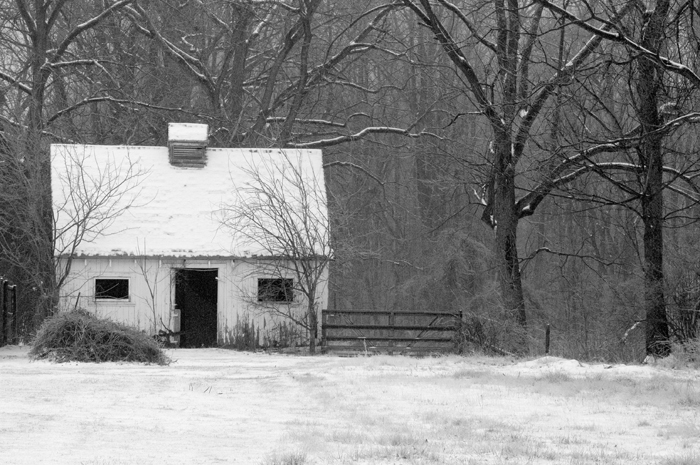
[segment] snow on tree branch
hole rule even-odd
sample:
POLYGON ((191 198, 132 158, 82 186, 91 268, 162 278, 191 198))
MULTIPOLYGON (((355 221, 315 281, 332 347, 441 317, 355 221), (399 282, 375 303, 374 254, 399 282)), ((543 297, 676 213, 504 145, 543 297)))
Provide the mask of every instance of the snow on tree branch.
POLYGON ((54 62, 58 61, 63 55, 74 40, 78 36, 87 30, 93 27, 104 19, 112 14, 116 11, 130 4, 135 2, 135 0, 120 0, 104 9, 100 14, 78 25, 72 30, 68 34, 61 43, 55 50, 49 50, 49 52, 53 52, 54 58, 50 61, 54 62))
POLYGON ((103 96, 101 97, 95 97, 87 98, 68 107, 60 110, 48 118, 46 122, 50 123, 61 117, 86 105, 94 103, 104 102, 115 103, 120 105, 141 107, 156 110, 179 112, 192 115, 202 118, 206 116, 180 108, 166 107, 152 104, 140 101, 128 99, 121 99, 108 96, 103 96))
POLYGON ((391 127, 367 127, 358 132, 353 134, 343 135, 328 139, 306 142, 301 142, 297 143, 291 142, 287 144, 287 147, 294 148, 316 149, 321 148, 328 147, 362 139, 371 134, 395 134, 413 138, 428 136, 441 140, 444 139, 433 133, 426 131, 421 131, 417 133, 412 133, 407 129, 391 127))
POLYGON ((28 86, 19 82, 19 77, 15 78, 0 70, 0 79, 5 81, 9 83, 10 85, 19 89, 25 93, 31 96, 31 88, 28 86))
MULTIPOLYGON (((593 15, 589 19, 580 18, 566 9, 556 5, 547 0, 535 0, 536 2, 544 5, 547 9, 564 17, 578 26, 604 39, 622 44, 641 54, 668 70, 678 74, 686 78, 696 86, 700 86, 700 77, 689 67, 657 53, 644 47, 627 36, 621 28, 615 28, 616 32, 611 31, 611 25, 615 23, 607 21, 593 15), (599 28, 589 23, 594 20, 606 23, 605 28, 599 28)), ((636 2, 627 2, 625 9, 631 7, 636 2)))

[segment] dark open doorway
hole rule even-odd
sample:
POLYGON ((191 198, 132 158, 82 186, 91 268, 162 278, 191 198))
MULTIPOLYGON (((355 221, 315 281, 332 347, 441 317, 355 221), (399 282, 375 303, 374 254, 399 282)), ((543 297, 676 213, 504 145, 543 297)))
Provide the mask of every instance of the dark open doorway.
POLYGON ((180 311, 180 347, 187 348, 210 347, 216 346, 217 342, 217 285, 218 269, 177 269, 175 276, 175 304, 180 311))

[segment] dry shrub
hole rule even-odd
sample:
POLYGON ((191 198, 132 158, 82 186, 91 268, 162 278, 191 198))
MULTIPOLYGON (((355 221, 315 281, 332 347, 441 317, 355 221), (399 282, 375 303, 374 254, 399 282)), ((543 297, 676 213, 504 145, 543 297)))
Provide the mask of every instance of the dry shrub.
POLYGON ((267 460, 263 462, 263 465, 303 465, 307 464, 307 456, 305 452, 301 451, 296 451, 294 452, 289 452, 281 454, 276 453, 270 456, 267 460))
POLYGON ((146 334, 134 328, 97 317, 84 310, 79 309, 71 312, 59 313, 47 319, 40 328, 34 340, 29 354, 32 359, 47 359, 58 362, 106 362, 111 361, 153 363, 166 366, 170 361, 157 342, 146 334))
POLYGON ((697 338, 686 341, 683 343, 672 343, 672 357, 685 366, 700 369, 700 338, 697 338))
POLYGON ((457 353, 463 354, 468 353, 480 353, 506 356, 515 355, 522 351, 522 347, 518 344, 526 338, 526 330, 516 323, 505 317, 497 318, 488 318, 483 315, 477 315, 473 313, 468 313, 465 319, 458 322, 453 338, 453 342, 457 353))

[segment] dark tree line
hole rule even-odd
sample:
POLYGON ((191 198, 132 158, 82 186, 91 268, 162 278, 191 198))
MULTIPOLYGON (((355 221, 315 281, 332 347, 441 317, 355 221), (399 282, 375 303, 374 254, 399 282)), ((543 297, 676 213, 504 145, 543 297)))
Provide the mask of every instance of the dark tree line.
POLYGON ((647 7, 640 2, 552 2, 412 0, 343 2, 335 0, 190 0, 177 3, 133 0, 86 2, 7 0, 0 3, 0 129, 2 136, 0 215, 1 269, 26 289, 20 299, 33 316, 24 322, 27 333, 55 308, 59 282, 53 262, 55 235, 51 210, 49 143, 164 144, 168 121, 209 123, 213 146, 324 148, 334 247, 331 306, 346 307, 466 310, 475 340, 523 353, 538 346, 543 323, 552 323, 567 356, 639 357, 638 348, 655 355, 667 355, 671 343, 697 333, 679 330, 698 309, 698 275, 696 225, 698 215, 697 92, 698 13, 692 2, 660 0, 647 7))

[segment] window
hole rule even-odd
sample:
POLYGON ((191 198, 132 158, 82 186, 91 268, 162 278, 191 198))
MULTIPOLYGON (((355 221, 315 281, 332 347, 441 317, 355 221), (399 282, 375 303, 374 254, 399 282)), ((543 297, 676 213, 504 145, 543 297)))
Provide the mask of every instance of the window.
POLYGON ((258 302, 293 302, 293 279, 277 278, 258 278, 258 302))
POLYGON ((99 278, 95 280, 95 300, 129 300, 129 279, 105 279, 99 278))

